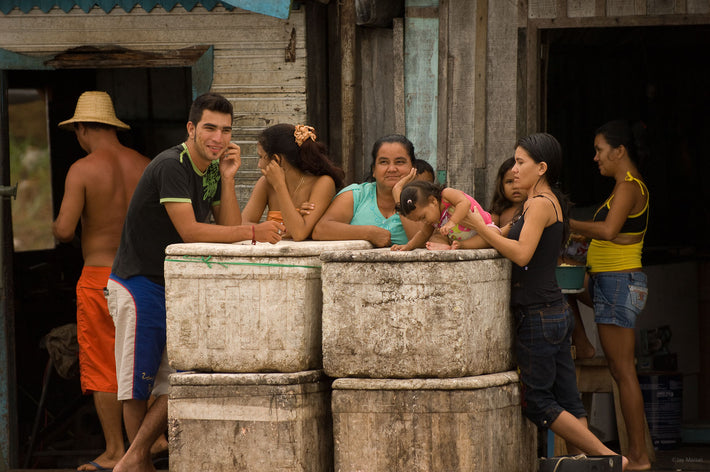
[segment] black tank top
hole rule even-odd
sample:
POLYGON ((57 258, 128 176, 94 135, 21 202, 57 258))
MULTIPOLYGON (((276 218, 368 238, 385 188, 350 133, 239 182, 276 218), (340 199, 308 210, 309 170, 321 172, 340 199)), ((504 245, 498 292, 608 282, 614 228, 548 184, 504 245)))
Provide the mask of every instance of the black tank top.
MULTIPOLYGON (((534 253, 528 264, 522 268, 514 263, 512 267, 511 306, 526 306, 547 303, 559 302, 563 297, 558 285, 555 272, 560 251, 564 229, 563 222, 558 221, 544 229, 534 253)), ((525 212, 521 217, 511 228, 508 235, 510 239, 518 240, 524 223, 525 212)), ((552 203, 557 218, 559 218, 553 202, 547 197, 542 194, 532 198, 545 197, 552 203)))

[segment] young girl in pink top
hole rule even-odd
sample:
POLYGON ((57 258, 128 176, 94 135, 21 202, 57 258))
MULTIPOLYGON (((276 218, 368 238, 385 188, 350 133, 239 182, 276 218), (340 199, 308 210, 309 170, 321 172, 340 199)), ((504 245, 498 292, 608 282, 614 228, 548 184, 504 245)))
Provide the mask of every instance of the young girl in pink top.
POLYGON ((459 190, 451 188, 443 188, 431 182, 415 180, 404 186, 400 195, 399 214, 411 220, 428 223, 406 245, 393 245, 391 250, 409 250, 425 246, 429 249, 469 249, 489 247, 484 240, 476 236, 476 232, 462 222, 475 208, 481 214, 486 224, 498 228, 493 222, 490 214, 484 210, 474 198, 459 190), (428 241, 435 229, 448 239, 448 243, 433 245, 428 241))

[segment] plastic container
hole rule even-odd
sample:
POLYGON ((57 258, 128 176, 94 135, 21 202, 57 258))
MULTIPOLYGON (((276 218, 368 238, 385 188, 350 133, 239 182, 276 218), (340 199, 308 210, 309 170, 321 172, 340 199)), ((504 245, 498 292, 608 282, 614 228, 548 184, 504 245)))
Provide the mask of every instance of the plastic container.
POLYGON ((564 265, 556 267, 556 276, 559 287, 563 290, 582 290, 584 287, 584 279, 586 271, 586 267, 582 265, 564 265))
POLYGON ((660 450, 675 449, 680 441, 682 434, 681 424, 682 420, 682 394, 683 386, 681 373, 649 373, 638 375, 639 381, 644 402, 644 407, 647 420, 654 447, 660 450))
POLYGON ((320 254, 329 250, 354 250, 372 248, 368 241, 282 241, 276 244, 216 244, 198 243, 169 245, 166 250, 165 268, 167 325, 167 351, 170 364, 177 370, 235 373, 264 372, 296 372, 321 368, 321 267, 320 254))
POLYGON ((365 471, 369 472, 482 471, 536 471, 536 427, 522 415, 520 385, 515 371, 480 376, 446 379, 385 379, 341 378, 333 382, 332 401, 335 471, 344 472, 365 471))
POLYGON ((333 251, 322 254, 322 279, 323 301, 322 321, 323 343, 323 368, 330 377, 403 378, 456 378, 508 371, 515 367, 513 356, 513 321, 509 305, 511 262, 492 249, 441 251, 397 251, 376 249, 360 251, 333 251))
POLYGON ((272 471, 277 472, 332 472, 333 466, 332 426, 330 415, 330 381, 319 370, 280 374, 178 373, 170 375, 169 408, 170 472, 272 471))

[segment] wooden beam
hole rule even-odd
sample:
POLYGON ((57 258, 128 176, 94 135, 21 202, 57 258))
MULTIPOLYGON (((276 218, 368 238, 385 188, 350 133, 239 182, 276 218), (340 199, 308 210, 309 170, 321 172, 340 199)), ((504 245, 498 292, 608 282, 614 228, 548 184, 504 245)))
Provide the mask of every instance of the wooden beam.
POLYGON ((451 108, 451 102, 453 98, 450 92, 452 89, 451 84, 449 50, 449 20, 450 0, 441 0, 439 6, 439 34, 438 57, 438 67, 439 71, 438 80, 437 125, 437 156, 435 170, 441 170, 443 179, 439 179, 441 183, 445 183, 447 180, 446 172, 448 160, 449 118, 449 111, 451 108))
POLYGON ((525 79, 526 100, 525 104, 526 110, 526 125, 523 134, 527 135, 538 131, 539 123, 538 115, 539 93, 539 60, 540 50, 539 31, 531 21, 528 25, 526 37, 526 81, 525 79))
POLYGON ((355 98, 356 86, 356 16, 354 0, 343 0, 339 5, 341 69, 340 99, 341 137, 341 144, 340 148, 342 168, 346 174, 345 178, 346 182, 354 182, 355 150, 355 110, 356 102, 355 98))
POLYGON ((131 50, 116 46, 97 47, 93 46, 83 46, 70 49, 55 56, 46 62, 47 66, 57 69, 115 68, 181 67, 188 67, 194 65, 211 47, 207 45, 195 46, 161 53, 131 50))
MULTIPOLYGON (((0 384, 0 470, 8 470, 16 467, 18 458, 17 443, 17 402, 16 393, 17 389, 15 359, 15 320, 13 262, 12 219, 10 199, 3 196, 0 199, 0 272, 2 276, 0 280, 0 376, 3 380, 0 384)), ((8 75, 6 70, 0 70, 0 185, 6 187, 10 185, 9 118, 8 111, 8 75)))
POLYGON ((691 15, 677 14, 672 15, 642 16, 616 16, 565 18, 543 19, 530 19, 527 23, 527 28, 542 29, 592 28, 625 27, 654 26, 680 26, 703 25, 710 24, 710 14, 695 14, 691 15))
POLYGON ((474 141, 473 165, 474 169, 485 169, 486 161, 487 99, 487 45, 488 23, 488 0, 478 0, 475 15, 476 22, 474 52, 474 69, 475 73, 474 82, 474 125, 473 129, 474 141))
POLYGON ((405 104, 404 67, 404 22, 402 18, 395 18, 393 21, 393 42, 392 47, 394 65, 393 70, 393 84, 394 110, 395 132, 402 135, 406 134, 405 104))

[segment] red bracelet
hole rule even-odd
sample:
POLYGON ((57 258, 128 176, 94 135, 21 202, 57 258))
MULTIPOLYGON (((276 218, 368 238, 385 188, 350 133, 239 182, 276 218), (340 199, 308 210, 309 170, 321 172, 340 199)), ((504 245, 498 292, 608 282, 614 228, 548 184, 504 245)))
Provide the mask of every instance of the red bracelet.
POLYGON ((256 245, 255 230, 255 226, 253 225, 251 226, 252 230, 252 245, 256 245))

